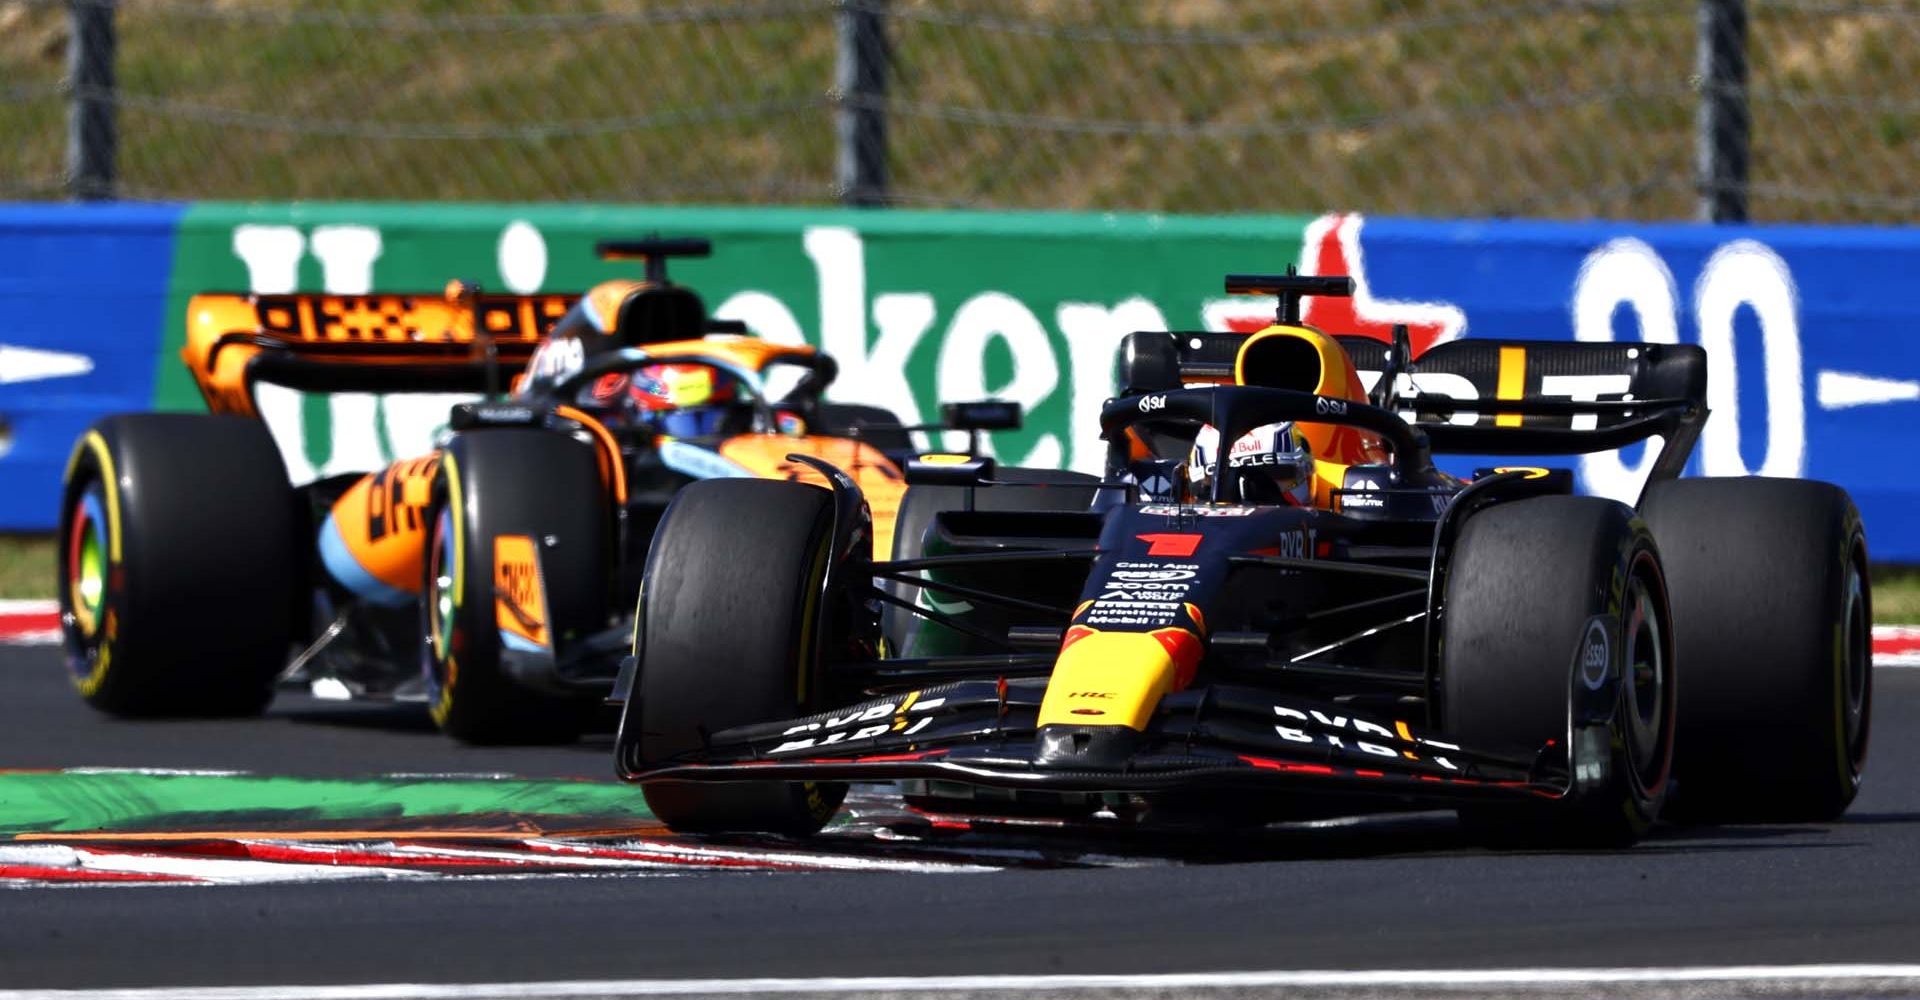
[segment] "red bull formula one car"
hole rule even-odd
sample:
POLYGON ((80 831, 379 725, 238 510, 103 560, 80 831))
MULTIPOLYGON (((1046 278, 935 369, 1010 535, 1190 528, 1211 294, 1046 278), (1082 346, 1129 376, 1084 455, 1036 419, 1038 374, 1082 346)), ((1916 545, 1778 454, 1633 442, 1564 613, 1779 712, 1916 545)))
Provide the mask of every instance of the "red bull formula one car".
MULTIPOLYGON (((603 257, 646 261, 644 279, 607 281, 583 295, 481 295, 457 285, 442 295, 197 295, 191 300, 184 358, 212 413, 109 417, 81 437, 68 469, 60 530, 59 581, 66 649, 79 691, 95 707, 118 714, 229 714, 261 711, 279 678, 303 678, 338 696, 426 700, 439 726, 466 741, 540 741, 572 737, 599 707, 628 644, 642 561, 661 513, 684 484, 713 477, 825 481, 793 456, 831 458, 873 503, 876 534, 890 539, 892 512, 904 488, 899 464, 911 447, 906 428, 883 410, 822 401, 836 366, 811 348, 776 345, 709 317, 700 296, 666 278, 667 257, 709 253, 705 239, 601 243, 603 257), (293 486, 255 398, 262 382, 310 392, 487 392, 491 400, 454 406, 439 448, 386 466, 293 486), (796 386, 774 399, 769 380, 780 368, 800 373, 796 386), (503 399, 501 372, 522 371, 503 399)), ((951 426, 980 429, 1017 425, 1018 410, 1000 403, 953 406, 951 426)))
POLYGON ((1869 588, 1863 527, 1847 494, 1829 484, 1784 479, 1677 479, 1705 419, 1706 356, 1697 346, 1463 340, 1408 358, 1407 344, 1331 336, 1298 322, 1301 296, 1351 294, 1345 277, 1229 277, 1227 290, 1278 295, 1278 322, 1256 334, 1138 333, 1129 338, 1100 424, 1112 451, 1105 479, 1016 480, 972 457, 912 464, 890 556, 872 546, 863 487, 848 473, 829 474, 828 486, 715 480, 690 486, 667 511, 650 555, 633 656, 622 673, 618 767, 677 830, 810 833, 832 817, 848 781, 900 780, 914 796, 965 794, 964 809, 1051 808, 1260 821, 1436 806, 1457 808, 1468 828, 1495 842, 1624 845, 1646 832, 1669 800, 1691 819, 1830 820, 1852 801, 1864 768, 1870 715, 1869 588), (1434 468, 1433 454, 1554 455, 1616 448, 1657 435, 1664 441, 1637 506, 1574 494, 1568 470, 1502 465, 1459 478, 1434 468))

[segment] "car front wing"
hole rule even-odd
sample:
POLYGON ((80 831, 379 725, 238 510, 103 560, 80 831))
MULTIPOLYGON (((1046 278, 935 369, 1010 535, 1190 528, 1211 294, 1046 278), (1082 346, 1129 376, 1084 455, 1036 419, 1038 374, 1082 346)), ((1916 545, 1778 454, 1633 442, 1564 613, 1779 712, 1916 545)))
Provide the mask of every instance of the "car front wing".
POLYGON ((1045 681, 984 679, 957 682, 851 704, 843 709, 780 722, 750 725, 714 732, 702 749, 659 761, 642 760, 636 743, 623 733, 616 751, 622 778, 634 782, 771 780, 866 781, 927 778, 991 786, 1082 792, 1147 792, 1198 786, 1239 786, 1431 800, 1561 798, 1572 788, 1565 746, 1469 748, 1403 720, 1359 714, 1352 707, 1273 694, 1251 688, 1215 685, 1168 695, 1123 765, 1109 769, 1063 768, 1045 763, 1036 722, 1045 681))

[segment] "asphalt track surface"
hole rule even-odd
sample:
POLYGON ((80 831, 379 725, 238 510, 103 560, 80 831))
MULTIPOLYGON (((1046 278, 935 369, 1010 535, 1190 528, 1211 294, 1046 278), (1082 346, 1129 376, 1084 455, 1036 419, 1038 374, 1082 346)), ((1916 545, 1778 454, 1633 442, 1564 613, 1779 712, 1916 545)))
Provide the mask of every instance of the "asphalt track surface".
MULTIPOLYGON (((1447 816, 1435 814, 1292 832, 1245 841, 1190 838, 1182 843, 1124 840, 1098 846, 1109 863, 971 874, 837 873, 474 878, 415 883, 369 881, 209 887, 58 887, 0 891, 0 989, 367 983, 472 983, 597 979, 1197 972, 1227 970, 1693 966, 1916 962, 1920 953, 1920 669, 1877 669, 1874 741, 1866 788, 1845 820, 1830 826, 1668 830, 1633 850, 1611 853, 1492 853, 1460 843, 1447 816)), ((453 771, 604 778, 610 767, 604 742, 562 748, 481 750, 455 747, 434 733, 415 708, 328 704, 284 695, 265 719, 238 722, 136 723, 103 720, 78 703, 51 648, 0 648, 0 767, 144 766, 326 775, 453 771)))

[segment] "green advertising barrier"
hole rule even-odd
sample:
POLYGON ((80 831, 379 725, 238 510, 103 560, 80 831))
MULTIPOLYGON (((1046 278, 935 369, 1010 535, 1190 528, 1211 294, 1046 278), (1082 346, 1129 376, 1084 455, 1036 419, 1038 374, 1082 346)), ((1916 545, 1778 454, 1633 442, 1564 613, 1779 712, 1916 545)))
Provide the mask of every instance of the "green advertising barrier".
MULTIPOLYGON (((1221 293, 1224 273, 1283 269, 1299 259, 1306 217, 1176 218, 1145 215, 985 214, 891 211, 374 204, 249 205, 208 203, 191 206, 179 226, 156 398, 158 409, 198 409, 201 400, 178 359, 189 295, 204 291, 436 292, 457 276, 496 292, 578 292, 603 279, 634 274, 636 263, 595 260, 595 240, 649 234, 710 237, 716 250, 710 259, 674 261, 674 278, 701 291, 716 316, 743 320, 764 338, 818 345, 838 359, 841 375, 831 397, 887 407, 909 423, 933 419, 940 402, 994 396, 1022 402, 1030 414, 1022 430, 995 433, 989 445, 1004 462, 1098 470, 1097 407, 1111 391, 1112 360, 1120 338, 1133 330, 1221 328, 1223 311, 1247 310, 1221 293)), ((261 403, 298 479, 362 468, 424 450, 445 418, 447 397, 302 396, 268 389, 261 403)))

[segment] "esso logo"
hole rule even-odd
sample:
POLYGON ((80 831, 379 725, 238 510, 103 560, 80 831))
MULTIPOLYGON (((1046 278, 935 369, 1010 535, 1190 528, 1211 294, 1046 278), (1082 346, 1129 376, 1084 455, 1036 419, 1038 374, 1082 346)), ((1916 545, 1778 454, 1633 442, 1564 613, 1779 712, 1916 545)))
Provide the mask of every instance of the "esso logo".
POLYGON ((1604 685, 1610 672, 1611 662, 1611 651, 1608 629, 1600 618, 1590 620, 1583 641, 1583 648, 1580 660, 1580 674, 1582 682, 1591 690, 1600 690, 1604 685))

